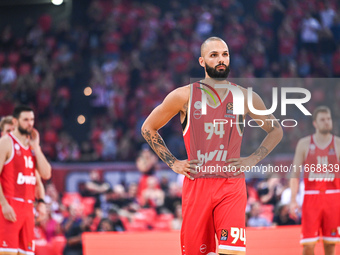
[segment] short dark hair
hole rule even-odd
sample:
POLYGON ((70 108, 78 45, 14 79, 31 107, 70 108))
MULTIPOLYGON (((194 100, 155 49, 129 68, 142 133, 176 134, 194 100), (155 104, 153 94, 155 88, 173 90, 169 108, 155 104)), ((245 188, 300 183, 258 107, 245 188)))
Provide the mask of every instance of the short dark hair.
POLYGON ((30 106, 24 105, 20 105, 16 107, 15 108, 12 115, 14 119, 15 118, 17 119, 19 118, 21 113, 24 112, 33 112, 33 110, 30 106))
POLYGON ((329 107, 325 106, 318 106, 314 111, 312 115, 313 121, 315 121, 317 117, 318 114, 321 113, 330 113, 331 115, 331 111, 329 107))

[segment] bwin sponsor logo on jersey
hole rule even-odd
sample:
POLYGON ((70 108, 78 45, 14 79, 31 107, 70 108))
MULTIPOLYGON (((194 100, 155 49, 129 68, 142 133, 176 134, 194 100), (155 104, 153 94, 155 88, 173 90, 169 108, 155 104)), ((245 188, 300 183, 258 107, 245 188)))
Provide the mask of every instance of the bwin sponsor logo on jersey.
POLYGON ((197 159, 203 164, 213 160, 222 162, 226 161, 227 155, 227 150, 222 150, 224 149, 224 145, 220 145, 220 150, 216 150, 205 153, 201 153, 201 150, 198 150, 197 153, 197 159))
POLYGON ((33 174, 33 173, 30 175, 22 175, 24 174, 20 172, 18 175, 17 182, 17 184, 21 185, 26 184, 31 185, 35 185, 36 183, 36 178, 33 174))
POLYGON ((310 172, 308 178, 309 181, 314 181, 318 182, 322 181, 327 182, 333 182, 335 178, 335 175, 332 173, 327 172, 323 173, 318 173, 310 172))

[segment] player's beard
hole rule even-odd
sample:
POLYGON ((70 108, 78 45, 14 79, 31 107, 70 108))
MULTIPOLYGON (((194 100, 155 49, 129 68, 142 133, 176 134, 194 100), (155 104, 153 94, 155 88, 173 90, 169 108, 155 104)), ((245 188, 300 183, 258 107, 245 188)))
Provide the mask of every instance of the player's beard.
POLYGON ((215 68, 211 67, 205 63, 205 65, 206 71, 210 78, 217 79, 226 79, 228 76, 230 71, 230 67, 229 65, 227 66, 224 64, 219 64, 215 66, 215 68), (220 66, 224 66, 225 68, 225 70, 219 71, 216 69, 220 66))
POLYGON ((332 129, 333 128, 323 128, 325 129, 320 129, 319 131, 322 135, 326 135, 331 133, 332 129))
POLYGON ((18 128, 18 130, 21 135, 31 135, 31 131, 28 131, 28 130, 21 127, 19 123, 18 128))

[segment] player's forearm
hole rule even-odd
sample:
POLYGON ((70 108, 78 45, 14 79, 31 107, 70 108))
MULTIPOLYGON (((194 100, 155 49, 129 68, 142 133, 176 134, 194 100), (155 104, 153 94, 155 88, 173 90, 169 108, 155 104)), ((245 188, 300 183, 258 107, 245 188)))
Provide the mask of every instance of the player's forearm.
POLYGON ((142 135, 144 138, 159 157, 163 162, 164 162, 171 168, 177 159, 175 157, 169 150, 165 144, 164 141, 157 131, 158 130, 153 130, 143 126, 142 129, 142 135))
POLYGON ((37 176, 36 188, 35 197, 38 199, 44 199, 45 197, 45 191, 44 186, 40 177, 41 176, 37 176))
POLYGON ((283 135, 282 129, 280 128, 275 128, 275 129, 268 133, 267 135, 259 147, 259 148, 250 156, 254 158, 257 163, 266 157, 276 146, 281 140, 283 135))
POLYGON ((34 150, 36 157, 37 169, 42 179, 49 179, 51 176, 51 166, 47 160, 40 147, 35 147, 34 150))
POLYGON ((297 178, 291 178, 290 181, 291 197, 291 202, 296 202, 296 197, 298 193, 299 185, 299 179, 297 178))
POLYGON ((0 205, 3 206, 8 204, 8 202, 3 192, 2 186, 0 182, 0 205))

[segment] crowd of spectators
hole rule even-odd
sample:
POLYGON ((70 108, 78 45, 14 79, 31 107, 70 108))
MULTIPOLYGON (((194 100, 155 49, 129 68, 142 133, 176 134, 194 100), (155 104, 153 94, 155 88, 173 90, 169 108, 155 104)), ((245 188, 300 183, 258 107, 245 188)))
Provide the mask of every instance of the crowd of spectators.
MULTIPOLYGON (((53 17, 42 15, 36 22, 28 18, 25 22, 26 34, 18 37, 9 24, 4 28, 0 37, 0 116, 8 115, 17 103, 30 104, 35 108, 37 115, 37 126, 42 135, 43 148, 49 159, 57 161, 133 161, 143 141, 140 132, 141 125, 148 114, 174 88, 190 83, 191 78, 204 76, 204 72, 197 62, 202 41, 210 36, 219 36, 227 41, 231 54, 231 78, 285 78, 301 77, 305 78, 340 77, 340 16, 338 3, 334 0, 317 1, 313 0, 264 0, 250 1, 241 0, 189 1, 172 1, 161 6, 145 2, 113 0, 92 0, 88 6, 86 23, 77 25, 64 21, 52 27, 53 17), (91 123, 90 130, 77 142, 64 126, 75 125, 71 128, 76 129, 76 124, 69 124, 70 104, 80 91, 75 89, 78 75, 82 75, 90 69, 90 76, 83 86, 92 88, 90 103, 93 111, 87 118, 91 123)), ((339 84, 320 89, 320 84, 309 84, 308 88, 313 94, 313 103, 309 108, 311 112, 316 104, 328 104, 333 110, 338 108, 337 96, 340 92, 339 84)), ((292 153, 297 138, 312 131, 311 121, 298 114, 299 129, 286 129, 287 135, 277 150, 283 153, 292 153)), ((179 123, 173 122, 163 128, 162 135, 177 157, 186 158, 179 123)), ((255 131, 245 137, 242 153, 247 154, 253 151, 261 136, 255 131)), ((273 83, 263 81, 255 90, 264 98, 267 106, 271 105, 271 89, 273 83)), ((71 105, 79 108, 83 106, 71 105)))

